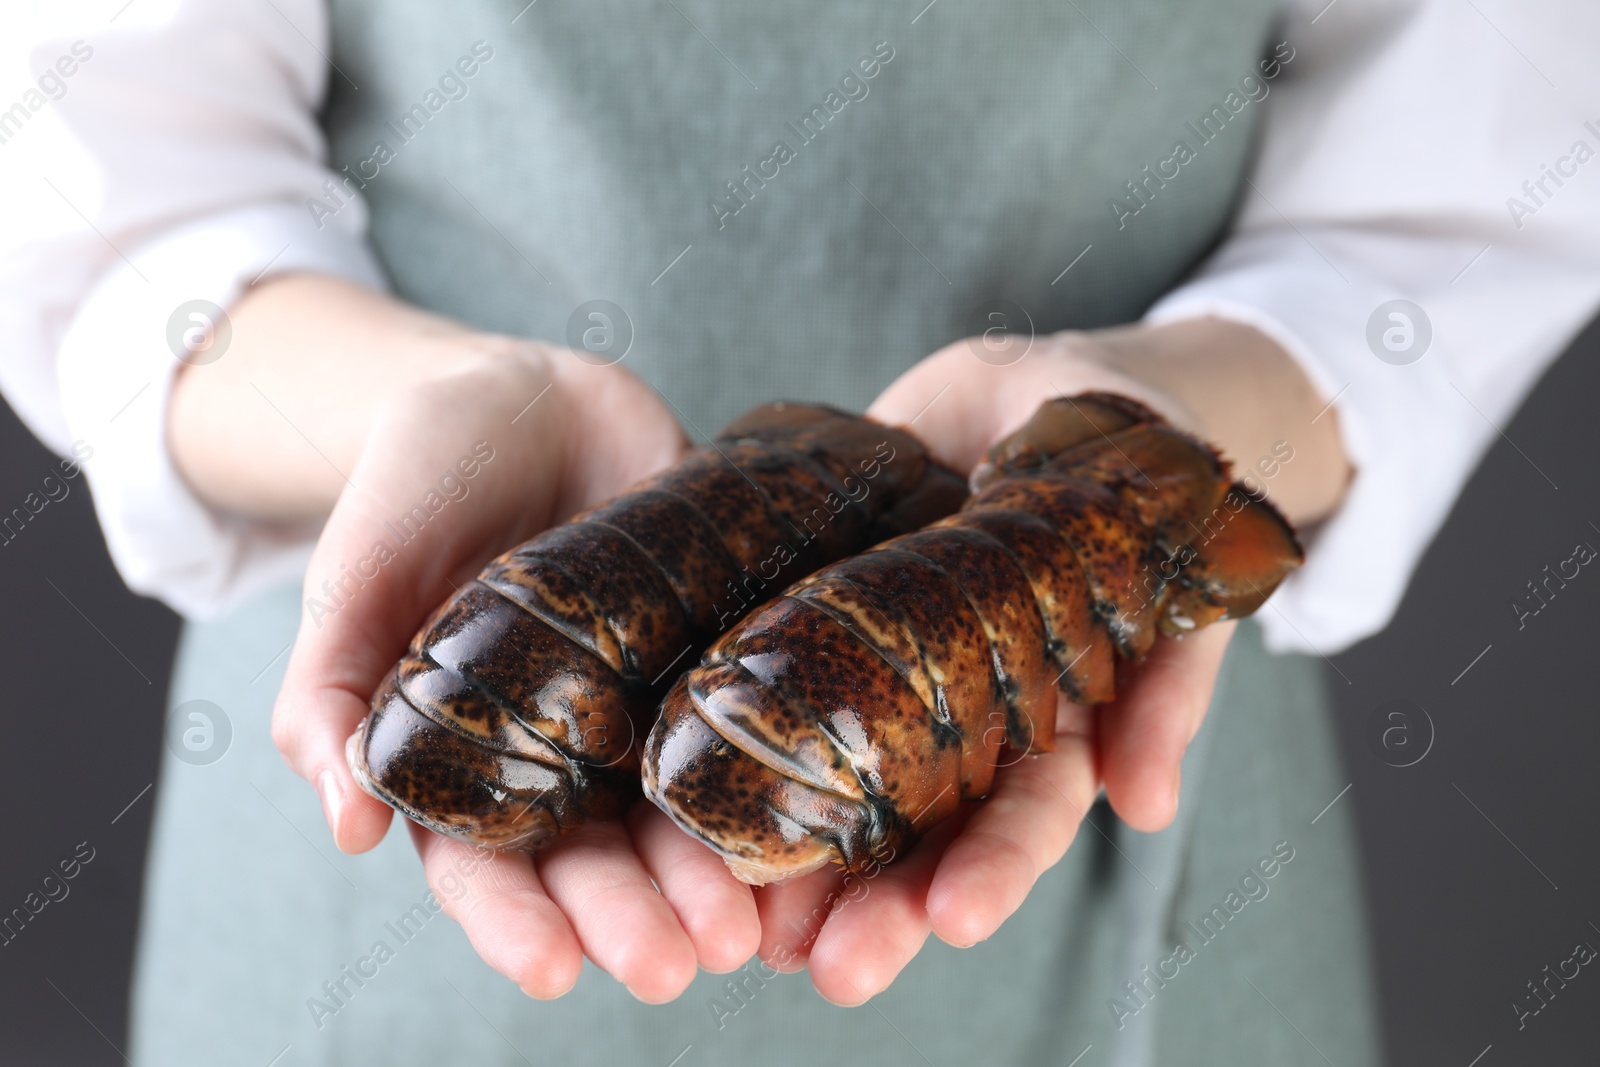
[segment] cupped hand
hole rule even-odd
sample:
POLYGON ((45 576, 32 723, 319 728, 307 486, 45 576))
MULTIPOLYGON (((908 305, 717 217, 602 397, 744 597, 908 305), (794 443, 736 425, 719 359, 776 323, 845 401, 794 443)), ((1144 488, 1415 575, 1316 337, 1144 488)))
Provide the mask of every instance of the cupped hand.
MULTIPOLYGON (((1019 907, 1040 875, 1063 857, 1103 782, 1111 806, 1126 823, 1142 832, 1168 825, 1177 810, 1181 758, 1203 720, 1234 623, 1222 623, 1181 639, 1161 638, 1145 662, 1119 667, 1115 702, 1088 708, 1059 697, 1055 751, 1035 754, 1004 751, 991 796, 940 825, 905 857, 857 876, 826 870, 757 890, 762 926, 761 959, 787 971, 808 965, 817 991, 836 1004, 857 1004, 884 990, 919 951, 930 932, 952 945, 965 947, 987 938, 1019 907)), ((989 446, 1024 423, 1046 398, 1092 390, 1116 391, 1143 401, 1186 429, 1205 435, 1198 416, 1172 397, 1111 367, 1093 335, 1066 334, 1036 339, 1024 358, 1003 367, 981 358, 982 341, 960 342, 932 355, 900 377, 874 403, 869 413, 888 422, 909 425, 944 462, 968 471, 989 446)))
MULTIPOLYGON (((345 743, 367 712, 370 696, 428 614, 491 557, 678 459, 688 446, 675 419, 648 388, 621 367, 587 365, 567 349, 509 342, 381 402, 318 543, 307 573, 301 623, 273 715, 273 738, 291 767, 316 787, 336 843, 348 853, 369 850, 385 836, 393 811, 357 788, 345 759, 345 743)), ((590 826, 537 857, 480 850, 411 826, 433 892, 487 962, 535 997, 558 996, 575 983, 585 954, 646 1001, 678 996, 701 967, 722 972, 741 965, 755 949, 759 928, 753 897, 715 858, 644 801, 625 822, 590 826)))

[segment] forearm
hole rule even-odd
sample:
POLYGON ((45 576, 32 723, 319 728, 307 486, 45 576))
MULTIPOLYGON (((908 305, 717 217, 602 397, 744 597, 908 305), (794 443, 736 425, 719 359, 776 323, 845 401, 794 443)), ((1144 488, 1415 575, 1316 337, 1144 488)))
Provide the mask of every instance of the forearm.
POLYGON ((298 274, 273 278, 253 288, 230 309, 233 341, 216 363, 183 367, 173 387, 167 425, 169 449, 181 474, 202 499, 220 509, 259 518, 294 519, 324 516, 342 491, 378 413, 404 393, 476 364, 514 358, 515 341, 478 332, 355 284, 326 275, 298 274))
MULTIPOLYGON (((232 308, 233 338, 229 350, 212 365, 185 366, 174 385, 168 417, 169 446, 178 469, 203 500, 221 509, 261 518, 290 519, 324 516, 337 499, 379 413, 402 396, 453 374, 498 363, 539 361, 541 346, 483 333, 340 279, 322 275, 287 275, 256 286, 232 308)), ((1154 328, 1135 326, 1059 337, 1036 357, 1048 363, 1060 359, 1094 364, 1149 386, 1187 407, 1197 426, 1296 523, 1314 522, 1337 507, 1350 476, 1333 413, 1289 356, 1254 328, 1222 320, 1196 319, 1154 328)), ((545 360, 544 373, 582 372, 576 361, 545 360)), ((957 459, 970 448, 954 446, 957 459)))
POLYGON ((1091 360, 1159 389, 1184 405, 1196 417, 1199 430, 1233 462, 1235 475, 1265 489, 1274 503, 1293 521, 1303 525, 1328 516, 1340 503, 1352 473, 1340 440, 1336 416, 1290 356, 1274 342, 1252 327, 1218 319, 1191 319, 1154 328, 1135 326, 1097 332, 1084 354, 1091 360))

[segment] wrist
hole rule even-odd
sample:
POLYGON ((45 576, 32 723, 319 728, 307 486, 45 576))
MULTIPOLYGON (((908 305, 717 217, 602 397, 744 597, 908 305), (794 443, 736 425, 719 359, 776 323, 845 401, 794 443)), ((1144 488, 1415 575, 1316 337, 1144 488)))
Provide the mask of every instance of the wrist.
POLYGON ((167 410, 166 439, 175 466, 196 496, 216 509, 261 520, 304 520, 324 517, 338 498, 380 421, 394 422, 397 410, 414 414, 413 433, 435 424, 443 413, 437 397, 442 381, 461 374, 532 373, 553 361, 534 343, 482 332, 341 279, 314 273, 277 276, 252 288, 230 308, 233 342, 222 358, 203 366, 184 365, 173 382, 167 410))
POLYGON ((1214 318, 1196 318, 1153 327, 1136 325, 1096 331, 1080 349, 1083 358, 1165 392, 1193 421, 1173 420, 1213 444, 1233 463, 1236 477, 1249 476, 1293 522, 1305 524, 1322 519, 1338 507, 1353 473, 1343 448, 1336 415, 1296 362, 1280 345, 1250 325, 1214 318))

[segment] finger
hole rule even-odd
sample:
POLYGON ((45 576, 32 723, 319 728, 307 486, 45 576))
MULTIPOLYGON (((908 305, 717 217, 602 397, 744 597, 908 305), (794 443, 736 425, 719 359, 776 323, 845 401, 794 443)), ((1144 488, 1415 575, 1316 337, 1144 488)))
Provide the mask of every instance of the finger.
POLYGON ((817 935, 825 922, 831 899, 836 895, 841 881, 839 869, 831 865, 823 869, 756 888, 755 895, 761 926, 761 934, 758 955, 766 964, 787 974, 804 969, 817 935))
POLYGON ((1147 660, 1120 677, 1117 701, 1103 709, 1100 725, 1102 772, 1109 801, 1119 816, 1134 829, 1150 833, 1166 827, 1177 812, 1182 756, 1203 721, 1227 645, 1237 624, 1225 621, 1179 639, 1160 639, 1147 660))
POLYGON ((931 931, 926 904, 928 885, 949 841, 958 832, 962 820, 958 815, 938 825, 898 863, 892 855, 883 857, 884 862, 844 875, 808 960, 814 985, 824 998, 840 1006, 857 1006, 886 989, 920 950, 931 931))
POLYGON ((982 453, 1007 427, 996 385, 1007 373, 982 363, 964 343, 958 342, 920 361, 890 384, 872 403, 867 414, 888 424, 906 426, 928 445, 939 459, 962 471, 968 471, 982 453))
POLYGON ((1082 732, 1059 734, 1055 751, 1031 756, 998 771, 993 792, 972 814, 965 828, 944 853, 927 894, 927 909, 934 933, 947 943, 965 948, 989 937, 1019 907, 1040 875, 1060 860, 1074 838, 1098 788, 1092 739, 1082 732))
POLYGON ((554 514, 560 518, 614 496, 620 490, 678 461, 690 450, 690 441, 670 409, 652 394, 651 388, 619 365, 591 365, 583 355, 561 349, 553 363, 565 394, 583 400, 571 413, 576 422, 572 432, 582 446, 573 450, 568 469, 570 482, 554 514))
POLYGON ((755 893, 761 924, 761 937, 758 955, 767 965, 786 973, 798 971, 805 966, 815 939, 826 919, 831 895, 837 893, 841 880, 838 868, 829 866, 812 873, 787 879, 758 888, 755 893))
POLYGON ((383 839, 393 811, 358 788, 347 759, 347 743, 368 711, 371 694, 404 647, 414 620, 420 619, 431 603, 422 590, 445 584, 437 575, 430 584, 419 571, 421 560, 442 557, 439 532, 427 527, 416 537, 417 549, 400 555, 370 579, 360 579, 359 561, 368 556, 382 526, 381 510, 365 492, 350 491, 335 506, 308 567, 299 627, 272 718, 272 739, 290 767, 316 788, 336 844, 346 852, 366 851, 383 839))
POLYGON ((346 744, 369 709, 366 697, 334 686, 308 685, 302 680, 305 674, 292 666, 273 710, 272 739, 292 769, 313 784, 321 800, 324 816, 338 848, 350 854, 370 850, 384 838, 393 815, 392 809, 358 788, 346 758, 346 744))
POLYGON ((669 904, 655 888, 622 823, 593 822, 536 858, 536 867, 548 894, 568 919, 589 959, 625 985, 636 998, 649 1003, 663 1003, 678 997, 697 974, 696 948, 669 904))
POLYGON ((889 385, 867 410, 871 416, 892 424, 905 425, 927 443, 938 459, 966 472, 994 442, 1022 425, 1047 397, 1096 390, 1116 392, 1138 399, 1173 417, 1183 416, 1182 408, 1159 391, 1088 356, 1099 349, 1098 343, 1084 335, 1067 333, 1031 338, 1022 335, 1004 340, 1000 352, 992 349, 983 336, 961 340, 920 361, 889 385), (1006 347, 1020 342, 1021 348, 1006 347))
POLYGON ((740 967, 756 953, 760 944, 761 922, 751 888, 735 879, 718 854, 679 829, 657 806, 642 800, 630 811, 629 828, 638 855, 693 944, 700 967, 712 973, 726 973, 740 967))
POLYGON ((476 952, 494 969, 514 981, 528 995, 542 1000, 557 997, 571 989, 581 973, 583 956, 579 941, 560 909, 549 897, 529 856, 518 853, 504 853, 468 846, 410 823, 411 836, 422 859, 427 880, 444 913, 461 925, 476 952))

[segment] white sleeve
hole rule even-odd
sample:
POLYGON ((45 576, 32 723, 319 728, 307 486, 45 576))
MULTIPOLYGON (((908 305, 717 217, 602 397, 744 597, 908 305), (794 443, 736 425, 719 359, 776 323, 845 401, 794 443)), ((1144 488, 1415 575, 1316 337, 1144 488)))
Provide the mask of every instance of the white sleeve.
MULTIPOLYGON (((1233 231, 1197 274, 1150 309, 1148 322, 1214 315, 1255 325, 1284 346, 1334 408, 1355 476, 1340 511, 1310 535, 1306 567, 1288 579, 1260 615, 1270 647, 1333 654, 1382 629, 1396 611, 1411 573, 1472 471, 1536 381, 1600 305, 1600 73, 1590 53, 1600 34, 1600 5, 1584 0, 1518 6, 1513 0, 1307 0, 1291 5, 1281 34, 1295 53, 1268 91, 1261 147, 1233 231), (1384 307, 1398 299, 1420 308, 1384 307)), ((1536 456, 1527 456, 1526 477, 1548 482, 1536 456)), ((1233 457, 1247 468, 1256 457, 1233 457)))
POLYGON ((314 114, 326 90, 328 17, 321 0, 181 0, 165 4, 101 4, 95 12, 18 9, 8 20, 33 24, 0 47, 0 85, 33 85, 0 119, 0 181, 10 217, 0 239, 0 389, 29 428, 54 451, 81 457, 111 557, 128 586, 191 616, 210 616, 302 571, 317 530, 247 521, 210 509, 181 480, 164 445, 167 398, 181 352, 191 362, 224 357, 225 329, 206 334, 196 301, 227 308, 252 282, 275 273, 304 270, 335 274, 377 287, 385 281, 364 239, 365 205, 335 182, 314 114), (313 217, 310 199, 342 207, 313 217))

